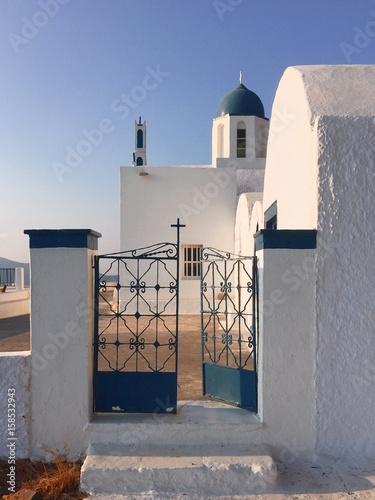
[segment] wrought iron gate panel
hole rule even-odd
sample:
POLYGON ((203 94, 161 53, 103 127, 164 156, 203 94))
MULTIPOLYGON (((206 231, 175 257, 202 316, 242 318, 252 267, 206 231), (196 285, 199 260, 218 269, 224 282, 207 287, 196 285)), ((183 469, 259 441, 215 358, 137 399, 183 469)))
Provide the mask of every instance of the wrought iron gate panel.
POLYGON ((257 335, 257 309, 256 276, 257 266, 256 257, 243 257, 211 248, 202 248, 201 253, 201 321, 202 343, 203 395, 251 410, 256 411, 257 407, 256 387, 257 383, 256 371, 257 365, 256 355, 257 335))
POLYGON ((179 271, 179 229, 181 225, 177 221, 177 243, 161 243, 140 249, 105 255, 95 256, 95 313, 94 336, 94 412, 175 412, 177 407, 177 362, 179 271))

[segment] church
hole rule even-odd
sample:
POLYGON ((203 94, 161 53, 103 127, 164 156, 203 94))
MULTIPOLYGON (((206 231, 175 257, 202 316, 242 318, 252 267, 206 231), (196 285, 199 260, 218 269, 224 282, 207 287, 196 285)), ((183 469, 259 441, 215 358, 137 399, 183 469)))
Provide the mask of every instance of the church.
MULTIPOLYGON (((287 67, 275 95, 269 128, 260 99, 242 84, 222 98, 212 123, 212 165, 152 166, 147 164, 146 123, 139 120, 135 126, 135 147, 133 165, 121 168, 121 255, 97 255, 99 233, 90 229, 44 229, 24 231, 30 236, 31 287, 31 352, 6 352, 0 359, 3 388, 15 387, 20 403, 16 422, 20 457, 44 458, 47 449, 58 450, 67 445, 72 456, 87 455, 81 478, 81 489, 95 493, 122 493, 131 483, 133 492, 156 490, 182 493, 195 491, 206 497, 214 494, 241 495, 274 487, 278 477, 273 457, 287 464, 323 459, 375 457, 374 416, 375 387, 374 334, 375 217, 374 213, 375 65, 326 65, 287 67), (235 339, 231 325, 219 331, 202 322, 202 347, 220 345, 220 354, 207 350, 209 360, 202 359, 204 395, 214 395, 211 401, 170 401, 177 384, 177 333, 170 325, 179 315, 164 314, 169 302, 157 309, 149 302, 144 314, 144 296, 161 293, 160 279, 148 286, 138 270, 129 281, 112 282, 99 272, 99 262, 107 263, 108 277, 121 266, 130 272, 141 263, 157 275, 166 260, 180 269, 181 279, 168 277, 164 292, 176 300, 179 282, 182 313, 200 313, 199 297, 206 293, 200 281, 199 252, 203 246, 225 251, 223 262, 228 264, 230 252, 255 263, 256 281, 244 291, 256 290, 258 315, 243 337, 242 327, 255 300, 241 304, 241 331, 235 339), (118 302, 125 289, 138 307, 125 317, 118 302), (237 344, 248 348, 245 358, 237 356, 238 367, 229 364, 237 344), (289 121, 281 127, 277 110, 286 110, 289 121), (181 262, 170 255, 170 249, 181 249, 181 262), (147 340, 144 332, 152 325, 158 325, 147 340), (158 242, 173 242, 168 246, 151 247, 158 242), (129 250, 149 247, 144 253, 129 250), (175 231, 181 226, 179 242, 175 231)), ((209 290, 214 304, 228 302, 236 293, 225 273, 209 290)), ((208 308, 204 314, 227 321, 233 311, 208 308)), ((3 443, 0 455, 6 458, 8 451, 3 443)))
POLYGON ((170 241, 175 236, 170 227, 178 217, 185 226, 181 232, 181 258, 180 313, 200 313, 200 288, 199 261, 201 248, 211 247, 227 252, 243 255, 254 255, 254 250, 252 233, 261 227, 262 212, 261 207, 264 180, 269 120, 265 117, 263 104, 258 96, 244 85, 240 73, 240 83, 236 88, 225 95, 218 104, 212 127, 212 165, 177 165, 156 166, 147 164, 147 139, 146 121, 135 122, 135 147, 132 166, 120 167, 121 189, 121 250, 144 247, 160 241, 170 241), (251 215, 255 206, 258 216, 251 222, 251 215))

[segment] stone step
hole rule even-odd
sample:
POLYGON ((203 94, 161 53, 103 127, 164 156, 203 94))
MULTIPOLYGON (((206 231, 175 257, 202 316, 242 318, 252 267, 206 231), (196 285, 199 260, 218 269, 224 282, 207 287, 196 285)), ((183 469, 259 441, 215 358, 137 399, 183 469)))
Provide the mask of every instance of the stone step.
POLYGON ((238 445, 142 446, 138 447, 113 444, 94 444, 89 447, 88 454, 82 468, 80 490, 91 495, 119 494, 126 495, 152 495, 151 499, 166 496, 188 495, 184 498, 197 497, 210 498, 214 496, 233 495, 247 495, 269 491, 276 485, 277 477, 276 465, 266 447, 259 445, 238 445))
POLYGON ((101 415, 95 416, 94 420, 87 425, 86 429, 90 443, 103 444, 110 442, 127 445, 135 445, 139 446, 144 444, 155 445, 198 445, 202 443, 215 445, 228 444, 255 444, 260 442, 262 425, 258 417, 249 411, 212 401, 193 401, 179 402, 177 415, 156 413, 152 414, 129 414, 101 415))

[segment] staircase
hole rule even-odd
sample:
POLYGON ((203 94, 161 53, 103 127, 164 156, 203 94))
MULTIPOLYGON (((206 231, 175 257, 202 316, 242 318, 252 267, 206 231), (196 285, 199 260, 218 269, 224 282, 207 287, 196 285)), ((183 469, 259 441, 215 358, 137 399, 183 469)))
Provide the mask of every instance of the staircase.
POLYGON ((241 496, 268 491, 276 484, 277 476, 276 465, 266 447, 257 443, 262 425, 254 415, 246 411, 210 401, 182 402, 177 415, 145 414, 100 416, 89 424, 90 445, 81 473, 81 490, 87 493, 101 495, 112 494, 135 495, 152 495, 151 498, 172 498, 217 497, 225 495, 241 496))

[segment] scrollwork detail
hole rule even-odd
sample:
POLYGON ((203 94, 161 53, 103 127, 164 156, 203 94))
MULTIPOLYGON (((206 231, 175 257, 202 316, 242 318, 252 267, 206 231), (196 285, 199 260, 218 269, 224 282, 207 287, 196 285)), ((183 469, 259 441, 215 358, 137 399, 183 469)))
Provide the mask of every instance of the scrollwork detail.
POLYGON ((137 294, 141 293, 145 293, 146 289, 146 283, 143 281, 134 281, 134 280, 130 282, 130 292, 132 293, 136 292, 137 294))

